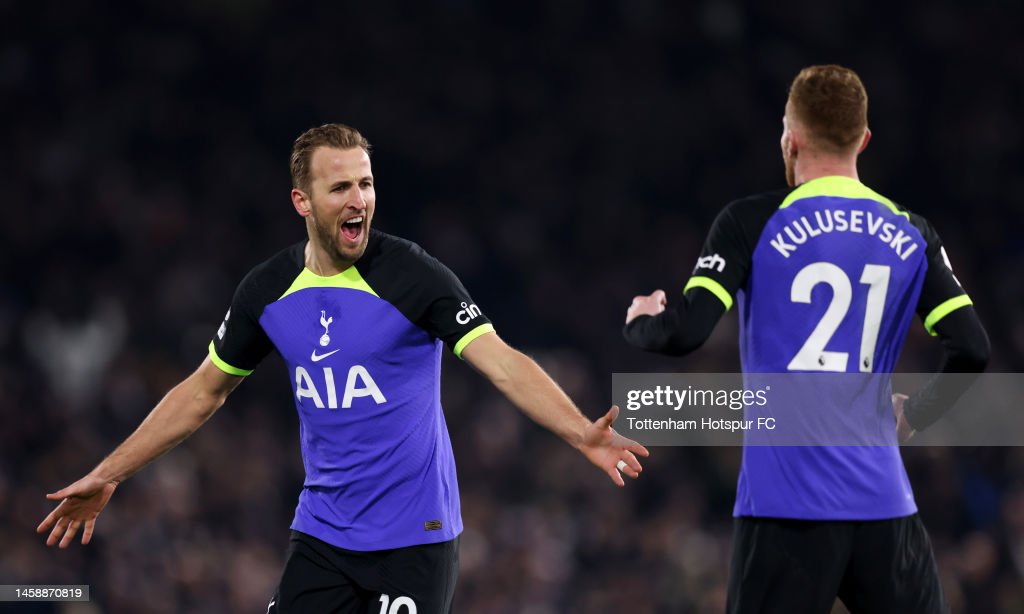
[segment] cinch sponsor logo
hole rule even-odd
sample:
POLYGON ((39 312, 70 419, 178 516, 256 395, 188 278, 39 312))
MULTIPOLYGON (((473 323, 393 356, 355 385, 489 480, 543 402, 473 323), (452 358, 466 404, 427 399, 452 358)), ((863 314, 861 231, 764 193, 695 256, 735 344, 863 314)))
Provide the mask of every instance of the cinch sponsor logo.
POLYGON ((713 269, 717 269, 718 272, 722 272, 726 265, 726 260, 716 253, 715 254, 699 258, 697 262, 696 269, 704 268, 713 269))
MULTIPOLYGON (((338 396, 333 368, 329 367, 323 367, 323 387, 325 394, 321 394, 310 373, 303 366, 296 366, 295 371, 295 393, 297 401, 301 406, 304 398, 310 399, 317 408, 338 409, 338 396), (327 402, 325 406, 324 396, 327 402)), ((361 365, 353 365, 348 371, 342 397, 341 408, 351 408, 354 398, 371 397, 377 405, 385 403, 386 399, 367 369, 361 365)))
POLYGON ((467 324, 472 320, 481 315, 481 310, 474 304, 468 304, 462 301, 461 306, 463 309, 456 313, 456 320, 458 324, 463 325, 467 324))

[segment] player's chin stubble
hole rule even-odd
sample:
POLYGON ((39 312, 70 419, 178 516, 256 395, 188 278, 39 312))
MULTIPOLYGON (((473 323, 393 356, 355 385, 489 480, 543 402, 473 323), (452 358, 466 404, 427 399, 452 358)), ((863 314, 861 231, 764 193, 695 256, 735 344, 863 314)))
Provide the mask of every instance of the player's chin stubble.
POLYGON ((340 244, 340 231, 322 223, 319 217, 314 212, 311 216, 318 241, 321 247, 326 251, 333 261, 340 263, 353 263, 361 257, 365 250, 368 238, 368 232, 364 232, 359 245, 347 251, 340 244))

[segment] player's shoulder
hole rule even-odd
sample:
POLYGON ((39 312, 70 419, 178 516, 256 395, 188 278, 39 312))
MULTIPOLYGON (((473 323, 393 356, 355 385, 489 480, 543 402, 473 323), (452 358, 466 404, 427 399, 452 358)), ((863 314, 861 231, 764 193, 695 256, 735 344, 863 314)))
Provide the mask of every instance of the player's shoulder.
POLYGON ((368 257, 413 258, 420 258, 427 254, 419 244, 407 239, 375 229, 371 229, 369 241, 364 258, 368 257))
MULTIPOLYGON (((371 230, 369 242, 363 255, 355 265, 364 279, 379 297, 391 303, 406 314, 417 314, 438 295, 460 287, 460 282, 450 270, 415 242, 380 231, 371 230)), ((410 319, 415 321, 417 316, 413 315, 410 319)))
POLYGON ((372 228, 366 251, 357 263, 358 267, 364 275, 369 272, 384 269, 393 271, 398 270, 406 270, 412 272, 426 268, 433 268, 439 265, 438 261, 418 244, 410 240, 377 230, 372 228))
POLYGON ((935 228, 929 220, 924 216, 909 209, 900 203, 892 200, 888 202, 894 207, 897 212, 906 216, 911 225, 919 231, 927 246, 929 251, 937 250, 941 248, 941 241, 935 228))
POLYGON ((265 283, 279 277, 288 277, 289 284, 304 266, 304 249, 306 241, 302 240, 280 250, 273 255, 256 265, 249 271, 245 278, 251 282, 265 283))
POLYGON ((727 204, 725 208, 753 209, 766 208, 773 209, 778 209, 787 197, 793 190, 793 188, 783 188, 764 191, 748 195, 734 200, 727 204))
POLYGON ((896 203, 899 210, 907 214, 910 222, 922 235, 929 244, 938 241, 938 234, 934 227, 929 220, 922 215, 909 210, 896 203))
POLYGON ((307 241, 303 240, 288 246, 253 267, 245 276, 239 286, 239 291, 245 295, 249 301, 254 303, 267 304, 281 296, 288 288, 304 267, 304 248, 307 241))
POLYGON ((731 216, 741 221, 754 219, 758 220, 767 219, 779 208, 792 189, 777 189, 753 194, 736 199, 728 203, 722 210, 722 214, 731 216))
POLYGON ((909 208, 897 201, 886 197, 879 196, 879 200, 894 210, 897 214, 905 216, 910 224, 920 233, 922 238, 925 242, 926 252, 930 257, 934 257, 941 252, 944 253, 941 240, 937 231, 930 221, 922 215, 911 210, 909 208))
POLYGON ((791 190, 784 189, 761 192, 736 199, 728 203, 719 213, 715 223, 715 232, 728 232, 728 229, 738 229, 751 247, 756 242, 757 238, 773 214, 778 211, 781 204, 791 190))

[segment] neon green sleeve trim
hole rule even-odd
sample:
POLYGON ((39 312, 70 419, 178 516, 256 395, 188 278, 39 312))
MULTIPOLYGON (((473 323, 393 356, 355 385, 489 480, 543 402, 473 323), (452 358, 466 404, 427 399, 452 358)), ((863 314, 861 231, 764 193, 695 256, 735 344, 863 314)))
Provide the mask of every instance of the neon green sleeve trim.
POLYGON ((727 290, 718 282, 712 278, 701 276, 695 276, 690 279, 683 290, 684 294, 691 289, 697 287, 701 287, 707 289, 723 302, 726 312, 730 310, 733 304, 733 299, 727 290))
POLYGON ((934 331, 934 326, 943 318, 953 311, 966 306, 973 305, 973 303, 969 296, 965 294, 947 300, 936 307, 928 314, 924 321, 924 327, 930 335, 935 336, 938 334, 934 331))
POLYGON ((247 376, 253 373, 253 370, 246 370, 235 367, 222 360, 217 354, 212 340, 209 346, 209 355, 211 360, 216 366, 229 375, 242 376, 242 377, 247 376))
POLYGON ((797 201, 802 199, 820 196, 828 196, 864 200, 873 200, 882 204, 896 214, 909 218, 909 213, 900 210, 891 200, 875 192, 855 179, 842 176, 827 176, 810 180, 800 185, 787 196, 779 208, 785 208, 797 201))
POLYGON ((453 351, 455 355, 461 359, 461 355, 464 349, 474 340, 487 333, 496 332, 492 324, 489 323, 478 326, 467 333, 455 344, 453 351))

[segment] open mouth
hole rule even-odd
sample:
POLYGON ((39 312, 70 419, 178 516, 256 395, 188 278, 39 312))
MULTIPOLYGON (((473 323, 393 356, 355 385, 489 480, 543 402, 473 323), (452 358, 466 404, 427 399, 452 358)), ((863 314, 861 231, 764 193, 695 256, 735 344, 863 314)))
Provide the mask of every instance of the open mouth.
POLYGON ((357 216, 344 222, 341 227, 341 233, 344 238, 349 241, 355 242, 359 240, 363 232, 363 228, 364 216, 357 216))

